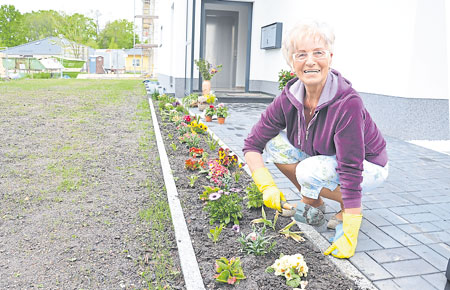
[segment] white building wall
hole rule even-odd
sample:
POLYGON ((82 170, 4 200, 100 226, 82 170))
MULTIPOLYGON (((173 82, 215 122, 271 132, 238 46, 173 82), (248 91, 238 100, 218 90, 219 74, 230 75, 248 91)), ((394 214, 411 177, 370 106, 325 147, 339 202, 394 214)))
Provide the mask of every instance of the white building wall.
MULTIPOLYGON (((260 49, 261 27, 274 22, 282 22, 284 34, 297 22, 302 19, 318 19, 329 23, 334 29, 336 37, 332 67, 338 70, 353 83, 354 88, 361 92, 410 98, 423 98, 448 99, 450 89, 447 84, 450 78, 448 70, 450 62, 447 56, 450 50, 447 46, 449 35, 445 19, 449 9, 443 0, 343 0, 339 1, 331 0, 280 0, 275 6, 273 0, 254 0, 253 5, 253 18, 251 48, 250 80, 276 82, 280 69, 289 69, 283 57, 280 49, 268 50, 260 49)), ((173 0, 160 3, 161 46, 158 51, 159 72, 164 75, 172 76, 176 78, 184 78, 184 70, 186 10, 186 1, 173 0), (171 8, 174 7, 172 16, 171 8)), ((200 14, 201 0, 196 0, 196 33, 194 58, 198 59, 200 43, 200 14)), ((238 79, 238 85, 242 85, 241 78, 244 69, 243 63, 239 61, 238 79)), ((194 66, 194 76, 199 74, 194 66)))
POLYGON ((164 4, 161 4, 160 13, 160 19, 159 23, 160 27, 160 46, 158 50, 158 73, 177 78, 184 78, 185 54, 186 17, 186 1, 178 0, 174 0, 172 1, 168 1, 164 4))
POLYGON ((283 22, 283 32, 285 33, 297 22, 302 19, 318 19, 326 22, 334 28, 336 39, 332 67, 338 70, 351 81, 358 91, 386 95, 414 98, 448 98, 448 88, 446 84, 448 77, 445 20, 444 0, 379 0, 375 1, 347 0, 336 1, 332 0, 320 0, 310 1, 288 0, 279 1, 280 5, 274 5, 272 0, 257 0, 254 4, 252 43, 251 80, 277 80, 277 74, 280 69, 289 69, 282 56, 281 50, 263 50, 259 48, 261 27, 274 22, 283 22))

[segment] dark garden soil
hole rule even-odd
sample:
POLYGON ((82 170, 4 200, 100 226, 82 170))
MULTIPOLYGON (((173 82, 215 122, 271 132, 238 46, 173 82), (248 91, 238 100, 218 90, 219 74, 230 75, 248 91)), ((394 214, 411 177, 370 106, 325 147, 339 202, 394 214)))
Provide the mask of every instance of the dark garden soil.
MULTIPOLYGON (((307 279, 308 283, 307 289, 359 289, 354 282, 346 278, 321 252, 312 242, 307 239, 303 242, 299 243, 291 239, 287 239, 276 233, 282 228, 291 222, 290 218, 279 217, 276 228, 277 232, 270 229, 266 230, 266 235, 276 235, 276 245, 271 253, 264 256, 245 255, 241 250, 240 243, 236 240, 240 234, 233 232, 231 228, 232 223, 223 229, 219 241, 215 244, 208 238, 207 233, 218 224, 210 225, 207 213, 203 210, 204 204, 198 197, 203 190, 203 186, 212 185, 205 174, 200 174, 196 171, 189 171, 184 168, 185 161, 188 157, 188 148, 177 140, 179 136, 174 124, 166 121, 162 122, 159 113, 157 102, 155 102, 155 108, 157 112, 166 149, 175 179, 192 242, 206 289, 246 289, 250 290, 263 289, 293 289, 285 285, 285 279, 265 272, 266 268, 274 263, 281 253, 288 255, 299 253, 303 255, 309 268, 307 279), (215 260, 221 257, 240 257, 246 279, 234 286, 216 282, 213 277, 215 273, 215 260), (200 176, 193 188, 190 187, 188 177, 195 174, 200 176), (170 144, 174 143, 178 146, 175 151, 170 144)), ((243 205, 243 217, 240 221, 240 231, 246 234, 251 233, 251 220, 261 217, 261 209, 247 209, 245 199, 243 205)), ((238 183, 231 186, 244 189, 251 183, 251 179, 244 171, 238 183)), ((198 147, 205 149, 209 154, 209 158, 217 158, 217 151, 211 152, 203 139, 198 147)), ((267 218, 273 219, 274 211, 266 208, 267 218)), ((297 225, 290 230, 298 231, 297 225)), ((240 194, 245 196, 243 189, 240 194)))
POLYGON ((142 81, 59 80, 23 80, 9 83, 0 83, 0 218, 0 289, 183 289, 184 281, 180 268, 174 234, 170 217, 158 155, 152 153, 157 151, 148 105, 142 81), (158 224, 146 220, 156 206, 168 209, 159 217, 158 224))

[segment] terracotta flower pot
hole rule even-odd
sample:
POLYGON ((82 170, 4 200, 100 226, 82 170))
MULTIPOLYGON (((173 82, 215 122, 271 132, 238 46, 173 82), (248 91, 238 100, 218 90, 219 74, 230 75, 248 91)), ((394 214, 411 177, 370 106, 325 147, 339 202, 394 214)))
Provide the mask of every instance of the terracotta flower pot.
POLYGON ((202 85, 202 92, 203 96, 209 95, 211 90, 211 81, 209 80, 203 80, 202 85))
POLYGON ((225 122, 225 118, 223 117, 218 117, 218 123, 220 124, 224 124, 225 122))
POLYGON ((212 116, 208 116, 206 114, 205 118, 205 121, 208 122, 212 122, 212 116))

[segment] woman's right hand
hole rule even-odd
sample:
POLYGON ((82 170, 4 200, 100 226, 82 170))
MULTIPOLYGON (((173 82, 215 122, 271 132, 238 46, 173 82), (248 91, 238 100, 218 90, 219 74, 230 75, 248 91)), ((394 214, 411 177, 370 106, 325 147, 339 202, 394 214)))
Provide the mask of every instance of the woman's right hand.
POLYGON ((259 190, 263 193, 263 197, 264 205, 270 208, 277 209, 278 211, 282 211, 281 205, 281 201, 286 201, 286 200, 282 192, 278 188, 275 183, 269 171, 266 167, 261 167, 253 171, 252 176, 255 183, 259 190))

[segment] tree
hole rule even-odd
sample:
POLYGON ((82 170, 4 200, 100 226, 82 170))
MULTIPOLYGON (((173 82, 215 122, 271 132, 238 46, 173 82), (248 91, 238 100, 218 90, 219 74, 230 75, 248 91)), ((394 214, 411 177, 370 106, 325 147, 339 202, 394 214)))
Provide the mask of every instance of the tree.
POLYGON ((25 36, 28 42, 30 41, 42 39, 51 36, 58 36, 58 32, 57 25, 54 24, 57 22, 62 22, 62 16, 57 12, 53 10, 41 10, 34 12, 29 13, 24 13, 23 28, 25 32, 25 36))
MULTIPOLYGON (((98 42, 100 48, 133 48, 133 33, 134 35, 133 27, 133 23, 123 19, 121 20, 116 20, 112 22, 107 23, 105 27, 100 33, 99 37, 98 42)), ((137 35, 135 35, 136 42, 138 38, 137 35)))
POLYGON ((0 46, 7 47, 12 47, 26 42, 23 31, 22 27, 23 15, 12 5, 0 5, 0 46))
POLYGON ((77 58, 83 57, 84 49, 83 45, 88 45, 92 43, 96 38, 96 25, 92 19, 85 16, 81 14, 76 13, 72 15, 63 14, 61 19, 54 18, 54 23, 57 28, 59 35, 69 40, 69 42, 60 41, 62 42, 58 43, 65 48, 70 48, 76 59, 77 58))

